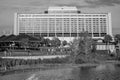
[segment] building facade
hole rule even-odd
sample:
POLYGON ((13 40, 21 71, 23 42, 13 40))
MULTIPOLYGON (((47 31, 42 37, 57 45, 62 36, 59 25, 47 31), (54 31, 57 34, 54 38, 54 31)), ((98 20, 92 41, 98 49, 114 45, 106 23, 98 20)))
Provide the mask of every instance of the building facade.
POLYGON ((96 50, 110 50, 111 52, 115 52, 116 51, 115 48, 115 44, 113 43, 109 43, 109 45, 105 45, 107 44, 105 43, 98 42, 96 46, 96 50))
POLYGON ((49 7, 48 10, 41 14, 25 14, 15 13, 14 18, 14 34, 16 35, 23 34, 27 34, 35 36, 52 37, 68 38, 73 37, 79 37, 81 34, 81 32, 88 31, 89 34, 91 34, 92 38, 102 38, 107 34, 112 35, 111 17, 111 13, 82 13, 79 11, 78 11, 76 7, 49 7))

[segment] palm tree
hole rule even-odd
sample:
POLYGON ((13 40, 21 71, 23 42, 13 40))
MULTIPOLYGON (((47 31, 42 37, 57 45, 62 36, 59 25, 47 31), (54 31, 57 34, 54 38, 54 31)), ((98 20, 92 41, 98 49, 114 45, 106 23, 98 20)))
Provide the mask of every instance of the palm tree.
POLYGON ((120 41, 120 34, 116 34, 114 38, 115 38, 115 42, 117 45, 120 41))
POLYGON ((116 46, 116 53, 118 57, 119 55, 118 56, 119 52, 120 42, 120 34, 116 34, 114 37, 115 41, 115 45, 119 46, 118 47, 118 49, 116 46))
POLYGON ((105 35, 104 37, 104 41, 106 44, 106 50, 108 50, 107 46, 109 46, 109 44, 112 40, 112 37, 109 35, 105 35))

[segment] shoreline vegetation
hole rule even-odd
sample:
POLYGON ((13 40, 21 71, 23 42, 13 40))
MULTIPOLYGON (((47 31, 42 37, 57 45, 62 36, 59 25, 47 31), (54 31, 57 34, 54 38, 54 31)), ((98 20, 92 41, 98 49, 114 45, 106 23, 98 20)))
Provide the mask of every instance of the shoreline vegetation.
POLYGON ((32 71, 32 72, 35 72, 35 71, 56 70, 56 69, 65 69, 65 68, 88 67, 88 66, 95 67, 95 66, 99 65, 98 63, 95 64, 95 63, 83 63, 83 64, 40 64, 40 65, 35 65, 33 66, 33 65, 28 67, 24 67, 24 65, 23 66, 18 66, 21 67, 21 68, 18 69, 8 70, 2 72, 0 72, 0 76, 10 75, 9 74, 19 74, 19 73, 26 73, 26 72, 31 72, 32 71), (24 67, 24 68, 23 67, 24 67))
POLYGON ((0 71, 0 76, 3 76, 13 74, 17 74, 24 73, 33 72, 40 71, 53 70, 64 69, 71 68, 86 67, 95 67, 102 64, 118 64, 119 66, 120 62, 118 61, 105 61, 103 62, 104 61, 97 63, 88 63, 74 64, 69 63, 65 64, 67 63, 57 64, 59 63, 53 64, 41 64, 31 65, 27 65, 15 66, 12 70, 0 71))
MULTIPOLYGON (((52 43, 56 45, 54 45, 53 49, 49 48, 45 49, 44 47, 39 50, 35 50, 31 53, 32 52, 26 52, 26 56, 31 56, 32 58, 32 54, 39 56, 38 54, 50 55, 51 54, 55 55, 60 54, 60 55, 65 54, 70 55, 64 58, 58 58, 60 57, 49 59, 26 59, 28 60, 22 59, 4 59, 0 58, 0 74, 1 76, 17 73, 36 71, 41 71, 50 70, 61 69, 81 67, 92 66, 94 67, 101 64, 119 64, 120 62, 112 61, 109 60, 120 60, 115 54, 109 52, 107 46, 105 51, 100 51, 96 50, 96 47, 97 41, 92 39, 88 32, 84 32, 82 36, 80 38, 76 39, 75 39, 69 44, 69 48, 59 48, 61 44, 57 44, 62 42, 59 41, 61 40, 55 38, 52 42, 52 43), (37 51, 39 52, 34 52, 37 51)), ((23 41, 22 39, 21 45, 25 50, 25 52, 28 48, 26 47, 29 47, 29 39, 24 39, 23 41)), ((12 51, 12 53, 8 54, 5 51, 5 56, 15 56, 19 54, 25 55, 24 52, 17 51, 17 52, 12 51)), ((105 38, 106 45, 108 45, 111 40, 111 38, 108 34, 108 37, 105 38), (110 40, 106 40, 109 39, 110 37, 110 40)), ((57 75, 54 73, 53 73, 53 74, 57 75)), ((38 44, 40 43, 35 43, 38 44)), ((49 41, 48 43, 50 43, 49 41)))
MULTIPOLYGON (((43 66, 45 67, 30 69, 24 69, 24 71, 22 70, 17 71, 13 72, 7 72, 7 74, 1 75, 0 76, 0 80, 9 80, 7 79, 12 80, 75 80, 74 77, 74 75, 77 75, 70 72, 74 71, 72 70, 81 67, 91 67, 96 68, 96 66, 98 66, 102 64, 102 65, 106 65, 106 63, 110 64, 114 62, 105 62, 107 63, 102 62, 100 63, 95 63, 97 64, 93 63, 89 63, 77 64, 51 64, 37 65, 39 66, 43 66)), ((34 66, 36 66, 35 64, 34 66)))
POLYGON ((33 65, 29 66, 28 64, 28 66, 24 65, 20 66, 14 66, 17 68, 14 69, 1 71, 0 74, 0 76, 4 76, 9 75, 18 74, 25 73, 34 72, 41 71, 39 72, 44 71, 52 70, 65 69, 70 68, 71 69, 81 67, 94 67, 98 66, 102 64, 106 64, 104 65, 109 64, 118 64, 119 66, 120 62, 118 63, 114 62, 110 63, 112 62, 102 62, 100 63, 89 63, 75 64, 65 64, 67 63, 61 64, 43 64, 33 65))

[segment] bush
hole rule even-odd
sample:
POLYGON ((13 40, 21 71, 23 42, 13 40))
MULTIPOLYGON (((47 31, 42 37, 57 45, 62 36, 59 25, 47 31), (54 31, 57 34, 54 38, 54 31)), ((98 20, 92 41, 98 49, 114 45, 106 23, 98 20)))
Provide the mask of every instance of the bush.
POLYGON ((85 63, 82 59, 76 59, 75 62, 76 64, 80 64, 85 63))
POLYGON ((53 63, 51 64, 58 63, 66 63, 68 61, 67 58, 60 58, 56 57, 58 58, 48 59, 44 59, 43 58, 42 63, 53 63))

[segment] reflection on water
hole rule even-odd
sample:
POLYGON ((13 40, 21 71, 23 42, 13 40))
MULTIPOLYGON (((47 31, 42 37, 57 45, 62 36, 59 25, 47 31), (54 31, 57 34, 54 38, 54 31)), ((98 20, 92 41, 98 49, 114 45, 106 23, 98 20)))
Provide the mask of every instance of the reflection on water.
POLYGON ((14 74, 2 76, 0 76, 0 80, 120 80, 120 65, 106 64, 102 64, 100 65, 92 67, 94 66, 90 67, 92 66, 83 67, 75 68, 65 68, 45 70, 38 71, 36 72, 26 73, 18 74, 14 74))
POLYGON ((98 66, 94 69, 97 71, 104 71, 102 70, 114 71, 115 69, 115 65, 111 64, 102 64, 98 66))
POLYGON ((76 68, 72 70, 71 74, 74 80, 120 80, 120 67, 116 66, 118 65, 108 64, 101 64, 101 65, 94 67, 84 67, 76 68))

